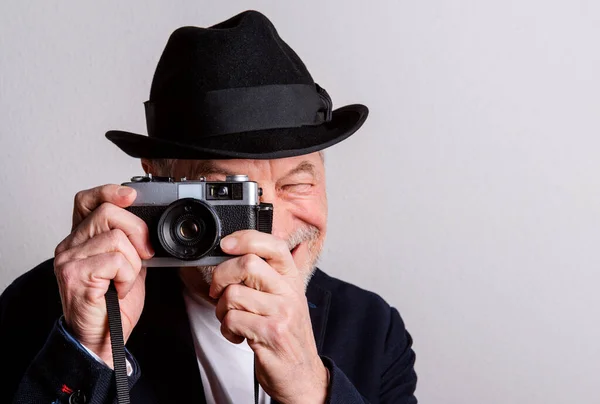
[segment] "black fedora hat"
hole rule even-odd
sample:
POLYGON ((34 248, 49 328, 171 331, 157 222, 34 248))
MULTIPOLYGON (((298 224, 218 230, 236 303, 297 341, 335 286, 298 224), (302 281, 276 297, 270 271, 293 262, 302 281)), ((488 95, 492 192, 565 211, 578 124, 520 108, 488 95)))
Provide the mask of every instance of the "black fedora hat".
POLYGON ((138 158, 211 159, 271 159, 295 156, 319 151, 346 139, 361 127, 368 115, 368 108, 360 104, 349 105, 333 110, 331 98, 325 90, 316 83, 300 58, 280 37, 270 20, 259 11, 249 10, 208 28, 187 26, 179 28, 171 34, 158 63, 152 82, 149 100, 144 103, 145 107, 148 136, 117 130, 108 131, 105 136, 130 156, 138 158))

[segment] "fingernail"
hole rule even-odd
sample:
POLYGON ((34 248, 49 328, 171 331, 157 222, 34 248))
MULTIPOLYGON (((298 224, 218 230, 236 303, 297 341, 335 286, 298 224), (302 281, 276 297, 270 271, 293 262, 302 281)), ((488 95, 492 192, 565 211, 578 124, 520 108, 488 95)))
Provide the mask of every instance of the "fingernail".
POLYGON ((237 239, 233 237, 230 236, 223 239, 222 239, 220 244, 222 249, 227 250, 232 250, 237 244, 237 239))
POLYGON ((133 191, 133 189, 129 187, 123 186, 117 190, 117 194, 122 197, 126 197, 130 195, 133 191))
POLYGON ((153 255, 154 257, 155 252, 151 246, 149 245, 146 246, 148 254, 152 257, 153 255))

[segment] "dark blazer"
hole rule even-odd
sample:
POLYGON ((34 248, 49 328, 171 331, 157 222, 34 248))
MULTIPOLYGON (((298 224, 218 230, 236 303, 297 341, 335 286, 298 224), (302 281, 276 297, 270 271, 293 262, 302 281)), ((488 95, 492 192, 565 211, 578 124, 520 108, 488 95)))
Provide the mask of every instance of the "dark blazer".
MULTIPOLYGON (((357 403, 378 403, 417 404, 414 394, 417 378, 414 368, 415 357, 411 339, 397 310, 391 307, 378 295, 337 279, 317 270, 307 289, 312 325, 319 353, 331 375, 328 402, 348 404, 357 403)), ((0 356, 5 375, 0 380, 1 402, 7 402, 14 396, 13 403, 68 403, 71 396, 71 402, 109 403, 114 401, 114 372, 93 358, 65 333, 58 323, 62 309, 51 258, 16 279, 0 296, 0 356)), ((146 299, 143 313, 127 344, 135 370, 130 379, 131 403, 206 403, 179 279, 174 270, 166 268, 149 268, 146 283, 146 299)))

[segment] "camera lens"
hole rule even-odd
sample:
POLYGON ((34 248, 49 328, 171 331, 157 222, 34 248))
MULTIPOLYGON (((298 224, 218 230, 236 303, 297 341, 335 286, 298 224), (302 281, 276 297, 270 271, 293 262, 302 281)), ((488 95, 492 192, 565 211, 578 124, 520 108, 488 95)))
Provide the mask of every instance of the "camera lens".
POLYGON ((193 218, 184 218, 182 222, 178 226, 178 232, 181 237, 186 240, 193 240, 198 237, 201 233, 201 225, 193 218))
POLYGON ((214 208, 203 201, 191 198, 185 198, 173 202, 163 213, 158 224, 158 234, 160 243, 166 252, 177 258, 185 260, 197 260, 214 249, 218 242, 220 234, 220 222, 214 208))

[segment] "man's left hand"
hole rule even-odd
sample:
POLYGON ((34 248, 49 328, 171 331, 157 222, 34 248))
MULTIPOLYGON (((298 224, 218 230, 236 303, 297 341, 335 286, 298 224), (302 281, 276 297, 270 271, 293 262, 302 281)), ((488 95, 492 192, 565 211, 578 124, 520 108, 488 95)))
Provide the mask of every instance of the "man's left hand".
POLYGON ((241 230, 222 239, 221 246, 224 252, 238 256, 222 263, 214 270, 209 296, 218 300, 216 314, 221 323, 221 332, 231 343, 241 343, 246 339, 256 356, 256 372, 259 383, 270 397, 282 403, 325 403, 329 381, 329 374, 318 354, 314 338, 305 291, 305 274, 299 273, 286 242, 270 234, 252 230, 241 230))

